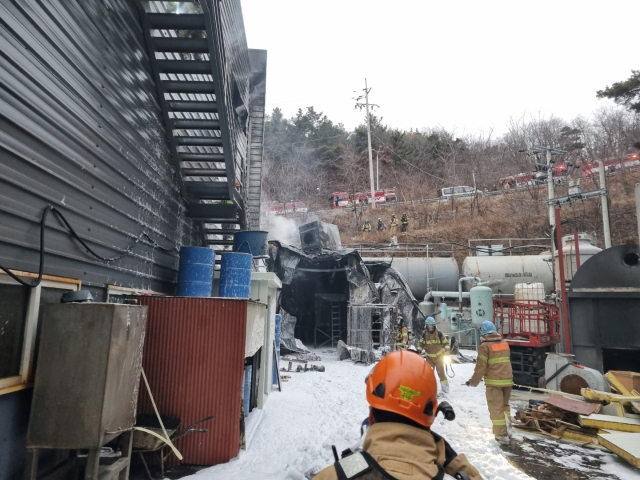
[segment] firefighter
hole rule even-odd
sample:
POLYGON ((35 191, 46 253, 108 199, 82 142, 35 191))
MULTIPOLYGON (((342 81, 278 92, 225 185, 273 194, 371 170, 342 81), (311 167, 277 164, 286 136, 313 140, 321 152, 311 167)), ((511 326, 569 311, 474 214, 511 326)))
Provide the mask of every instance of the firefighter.
POLYGON ((408 330, 405 326, 403 316, 399 315, 397 320, 396 337, 395 350, 406 349, 408 344, 408 330))
POLYGON ((385 355, 366 378, 366 397, 369 404, 369 429, 364 440, 363 450, 344 457, 318 473, 313 480, 325 480, 432 479, 452 478, 462 480, 483 480, 478 471, 463 455, 458 455, 444 438, 430 430, 439 409, 435 376, 431 367, 415 353, 405 350, 385 355))
POLYGON ((378 218, 377 229, 379 231, 384 230, 385 228, 384 223, 383 223, 381 218, 378 218))
POLYGON ((447 377, 445 371, 445 363, 449 363, 450 359, 450 346, 448 341, 444 334, 437 329, 435 319, 431 316, 426 319, 426 328, 423 337, 419 340, 418 351, 425 357, 432 368, 436 369, 441 385, 443 393, 449 393, 449 386, 447 377))
POLYGON ((371 233, 371 225, 369 220, 366 220, 362 228, 363 235, 363 239, 365 240, 368 238, 369 234, 370 231, 371 233))
POLYGON ((510 415, 510 409, 509 402, 513 384, 513 378, 509 345, 496 330, 494 323, 485 320, 480 326, 481 344, 478 351, 476 367, 472 377, 465 385, 476 387, 484 376, 487 404, 496 440, 500 443, 509 443, 509 432, 507 427, 510 415))
POLYGON ((396 235, 397 225, 398 227, 398 222, 395 214, 392 214, 390 224, 390 234, 392 237, 396 235))
POLYGON ((401 229, 402 235, 405 235, 409 225, 409 219, 407 214, 406 212, 402 214, 401 221, 401 225, 402 223, 401 229))

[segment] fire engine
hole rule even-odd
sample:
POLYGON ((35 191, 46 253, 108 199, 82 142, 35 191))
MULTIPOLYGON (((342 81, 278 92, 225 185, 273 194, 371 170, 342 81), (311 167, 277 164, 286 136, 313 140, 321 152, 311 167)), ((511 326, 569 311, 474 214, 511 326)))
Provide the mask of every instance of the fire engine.
MULTIPOLYGON (((350 194, 347 192, 333 192, 329 198, 330 205, 332 209, 358 206, 362 203, 365 205, 369 204, 371 200, 371 193, 361 193, 361 192, 350 194)), ((392 202, 396 202, 397 198, 395 189, 383 189, 375 191, 375 204, 384 204, 392 202)))
MULTIPOLYGON (((511 188, 540 185, 545 185, 546 173, 541 171, 539 172, 522 173, 515 175, 502 178, 498 181, 503 188, 507 185, 511 188)), ((640 159, 638 154, 634 153, 622 159, 616 158, 604 161, 606 175, 613 175, 619 172, 623 167, 629 171, 634 171, 640 169, 640 159)), ((564 177, 570 174, 572 170, 566 164, 562 163, 552 168, 555 183, 561 183, 564 177)), ((581 167, 584 172, 585 177, 590 178, 599 174, 599 167, 600 161, 584 163, 581 167)))
POLYGON ((293 201, 285 204, 279 203, 273 203, 267 206, 262 206, 263 213, 270 215, 285 215, 301 213, 308 213, 308 208, 305 203, 299 200, 293 201))
POLYGON ((546 353, 554 350, 554 346, 560 342, 560 330, 559 309, 555 304, 536 300, 520 300, 494 299, 494 323, 497 329, 510 346, 514 382, 517 384, 538 387, 545 370, 546 353))
MULTIPOLYGON (((623 167, 628 171, 635 171, 640 169, 640 157, 636 152, 622 159, 610 159, 604 161, 605 171, 605 175, 613 175, 620 171, 623 167)), ((600 174, 599 173, 600 162, 589 162, 584 168, 585 176, 590 177, 600 174)))

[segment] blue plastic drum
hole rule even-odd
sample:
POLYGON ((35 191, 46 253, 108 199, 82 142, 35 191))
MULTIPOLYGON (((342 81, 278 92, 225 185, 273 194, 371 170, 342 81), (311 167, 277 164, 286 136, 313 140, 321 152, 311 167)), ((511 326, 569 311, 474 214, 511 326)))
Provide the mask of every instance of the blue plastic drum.
POLYGON ((215 251, 210 248, 189 246, 191 247, 181 247, 177 289, 177 296, 194 297, 211 297, 215 256, 215 251))
POLYGON ((253 258, 252 254, 244 253, 223 253, 222 256, 220 272, 220 297, 243 298, 249 298, 251 289, 251 277, 253 258))
POLYGON ((234 251, 240 253, 250 253, 255 257, 267 255, 267 240, 268 232, 262 231, 240 231, 234 234, 234 251))

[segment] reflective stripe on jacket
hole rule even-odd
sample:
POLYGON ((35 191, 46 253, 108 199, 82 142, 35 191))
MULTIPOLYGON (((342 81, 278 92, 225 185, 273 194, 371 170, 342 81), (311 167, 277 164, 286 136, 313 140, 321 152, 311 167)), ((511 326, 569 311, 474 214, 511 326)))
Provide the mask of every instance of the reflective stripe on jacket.
POLYGON ((436 328, 432 334, 427 329, 419 342, 418 349, 419 352, 426 352, 427 356, 433 358, 438 357, 450 351, 449 343, 445 336, 436 328))
POLYGON ((402 327, 402 329, 397 331, 396 334, 396 345, 399 346, 406 346, 408 342, 408 330, 406 327, 402 327))
POLYGON ((502 339, 501 335, 497 333, 493 333, 483 337, 482 342, 479 348, 475 371, 469 383, 472 386, 477 386, 484 376, 485 385, 500 387, 507 387, 513 385, 513 378, 512 367, 510 361, 510 351, 508 343, 502 339))

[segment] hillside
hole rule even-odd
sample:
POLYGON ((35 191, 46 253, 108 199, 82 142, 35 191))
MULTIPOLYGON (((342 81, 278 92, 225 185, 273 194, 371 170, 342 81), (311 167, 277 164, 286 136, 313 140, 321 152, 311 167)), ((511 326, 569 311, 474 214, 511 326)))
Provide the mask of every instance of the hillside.
MULTIPOLYGON (((396 214, 399 219, 403 212, 407 212, 410 219, 409 229, 405 237, 397 236, 400 243, 441 243, 453 242, 467 246, 468 239, 515 238, 540 238, 548 236, 548 212, 545 200, 546 189, 541 189, 515 191, 502 195, 479 198, 473 202, 469 199, 459 199, 452 202, 412 203, 386 206, 372 211, 360 208, 355 211, 332 210, 320 212, 318 216, 321 220, 339 225, 343 243, 388 243, 389 239, 388 225, 392 214, 396 214), (374 227, 379 216, 387 227, 383 232, 372 231, 365 242, 361 230, 364 220, 369 219, 374 227)), ((626 189, 622 176, 614 176, 607 179, 610 196, 610 216, 612 244, 639 243, 635 209, 634 186, 640 182, 640 172, 626 174, 626 189)), ((595 232, 599 246, 603 248, 602 217, 599 199, 591 199, 562 207, 561 211, 563 234, 571 233, 575 228, 580 231, 595 232)), ((467 248, 456 249, 456 257, 460 260, 467 255, 467 248)), ((566 195, 566 187, 559 187, 555 195, 566 195)), ((527 253, 536 253, 541 250, 532 249, 527 253)), ((583 188, 588 191, 594 187, 583 188)))

